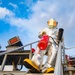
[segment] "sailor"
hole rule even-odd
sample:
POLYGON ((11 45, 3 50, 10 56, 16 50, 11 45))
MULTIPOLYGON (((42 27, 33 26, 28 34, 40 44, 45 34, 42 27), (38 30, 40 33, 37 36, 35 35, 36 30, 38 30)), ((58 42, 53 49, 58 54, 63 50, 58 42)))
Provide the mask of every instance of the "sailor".
POLYGON ((39 49, 38 44, 36 50, 35 49, 35 53, 32 58, 32 61, 35 62, 38 67, 44 62, 42 61, 46 59, 43 59, 43 57, 47 52, 47 57, 46 61, 44 65, 41 69, 42 72, 44 72, 49 68, 54 67, 53 61, 54 63, 55 61, 54 62, 57 52, 58 44, 57 46, 58 42, 57 38, 58 34, 58 30, 57 27, 58 23, 55 19, 51 19, 47 21, 48 27, 49 28, 44 28, 44 29, 40 31, 38 37, 41 38, 44 34, 45 36, 45 34, 49 36, 49 39, 47 48, 44 50, 40 50, 40 47, 39 49))

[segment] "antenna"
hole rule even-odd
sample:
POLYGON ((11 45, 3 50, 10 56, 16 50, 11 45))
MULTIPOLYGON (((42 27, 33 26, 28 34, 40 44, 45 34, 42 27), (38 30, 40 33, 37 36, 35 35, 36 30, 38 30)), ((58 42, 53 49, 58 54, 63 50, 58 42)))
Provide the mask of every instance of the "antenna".
POLYGON ((1 46, 0 44, 0 48, 1 50, 1 46))

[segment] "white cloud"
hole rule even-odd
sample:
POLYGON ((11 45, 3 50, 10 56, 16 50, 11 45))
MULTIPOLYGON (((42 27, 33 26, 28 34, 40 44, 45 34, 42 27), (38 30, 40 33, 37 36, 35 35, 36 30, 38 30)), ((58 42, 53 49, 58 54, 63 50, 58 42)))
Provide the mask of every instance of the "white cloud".
POLYGON ((18 6, 17 5, 10 2, 9 5, 13 6, 14 8, 18 8, 18 6))
POLYGON ((12 16, 14 14, 12 12, 4 7, 5 8, 0 7, 0 19, 3 19, 7 17, 5 16, 12 16))
POLYGON ((75 14, 74 16, 75 12, 75 11, 69 14, 70 19, 69 20, 69 24, 68 24, 71 28, 71 25, 74 25, 75 21, 75 14), (70 16, 70 14, 71 14, 71 15, 70 16))
POLYGON ((23 1, 19 2, 19 3, 24 5, 29 6, 32 4, 33 4, 34 1, 30 0, 27 0, 23 1))
MULTIPOLYGON (((28 30, 28 35, 30 38, 31 41, 31 37, 33 41, 35 36, 37 37, 39 30, 40 30, 45 27, 47 27, 47 20, 51 18, 54 18, 58 21, 59 27, 63 27, 65 30, 65 36, 66 36, 65 38, 70 40, 71 39, 67 38, 67 36, 71 35, 68 33, 70 32, 71 34, 71 31, 69 31, 70 29, 75 28, 74 26, 75 16, 75 9, 74 11, 75 7, 74 9, 75 5, 74 6, 75 1, 73 0, 74 1, 70 1, 66 0, 68 1, 58 0, 59 1, 53 0, 54 1, 50 0, 42 0, 41 2, 41 0, 37 1, 37 3, 33 5, 33 7, 31 8, 33 12, 33 13, 29 19, 21 18, 17 18, 16 15, 12 15, 15 13, 13 13, 9 10, 5 8, 1 8, 0 6, 0 18, 4 19, 11 25, 17 26, 21 31, 21 29, 26 30, 28 30), (8 16, 8 18, 4 18, 7 16, 8 16), (32 35, 32 36, 30 35, 31 33, 32 35)), ((13 6, 11 3, 9 4, 13 6)), ((15 7, 17 7, 16 5, 15 7)))
MULTIPOLYGON (((71 3, 69 3, 64 1, 63 0, 61 5, 59 0, 59 2, 55 1, 46 0, 42 1, 38 0, 40 1, 36 1, 38 2, 32 6, 34 7, 30 8, 32 9, 33 13, 29 19, 21 18, 17 18, 15 14, 15 16, 13 15, 14 16, 10 16, 15 13, 13 13, 9 10, 5 8, 0 8, 1 12, 0 10, 0 16, 1 14, 0 18, 5 18, 8 23, 10 23, 10 25, 14 25, 18 27, 22 27, 31 31, 32 31, 32 28, 30 27, 34 27, 34 29, 38 31, 42 28, 47 26, 47 20, 51 18, 53 18, 57 19, 58 22, 60 26, 58 27, 62 27, 61 26, 65 28, 70 27, 70 26, 74 21, 74 13, 75 11, 74 11, 72 7, 72 10, 73 10, 73 11, 70 11, 71 9, 69 9, 68 7, 70 4, 70 8, 71 8, 71 3), (8 18, 6 18, 4 17, 8 16, 8 18), (67 3, 67 5, 63 5, 66 4, 67 3), (35 26, 36 24, 37 28, 35 26)), ((11 3, 8 4, 14 6, 12 7, 17 7, 15 4, 11 3)))

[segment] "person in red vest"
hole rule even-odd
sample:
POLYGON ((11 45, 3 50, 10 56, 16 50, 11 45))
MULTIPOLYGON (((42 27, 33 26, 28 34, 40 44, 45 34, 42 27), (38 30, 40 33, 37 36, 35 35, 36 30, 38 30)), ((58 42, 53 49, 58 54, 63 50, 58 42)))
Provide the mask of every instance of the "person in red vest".
POLYGON ((46 61, 44 65, 41 69, 42 72, 45 72, 48 68, 53 67, 55 66, 53 66, 54 64, 52 63, 56 61, 54 61, 57 53, 58 44, 57 46, 58 42, 57 38, 58 34, 58 30, 57 27, 58 23, 55 19, 51 19, 47 21, 48 27, 49 28, 44 28, 44 29, 40 31, 38 36, 40 39, 39 43, 38 44, 34 54, 32 58, 32 61, 36 63, 37 66, 40 66, 42 64, 43 60, 46 60, 42 58, 44 57, 43 56, 47 53, 47 57, 46 61))

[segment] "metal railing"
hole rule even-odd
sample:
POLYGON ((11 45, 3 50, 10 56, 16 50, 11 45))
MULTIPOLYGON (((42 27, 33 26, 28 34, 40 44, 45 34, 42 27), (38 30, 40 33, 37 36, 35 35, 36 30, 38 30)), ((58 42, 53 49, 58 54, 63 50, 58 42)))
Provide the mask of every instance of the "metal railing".
POLYGON ((2 55, 4 55, 11 52, 21 49, 30 45, 30 50, 32 48, 32 44, 39 42, 37 41, 30 43, 20 47, 10 50, 6 50, 5 52, 0 53, 0 57, 2 55))
POLYGON ((62 42, 60 42, 59 45, 57 56, 55 67, 54 75, 63 75, 63 71, 62 62, 62 42))
MULTIPOLYGON (((55 67, 54 75, 63 75, 62 60, 62 50, 61 45, 62 47, 62 42, 60 42, 59 45, 57 56, 55 67)), ((38 42, 39 41, 36 41, 25 45, 11 50, 7 50, 4 52, 0 53, 0 57, 2 55, 6 55, 4 54, 8 55, 6 54, 20 49, 21 49, 25 47, 30 46, 30 49, 32 48, 32 44, 34 44, 38 42)), ((29 56, 30 60, 32 55, 31 49, 30 52, 31 52, 30 55, 31 53, 30 58, 29 56)), ((1 68, 1 70, 3 70, 4 64, 1 65, 3 65, 1 68)), ((3 63, 5 62, 5 58, 4 61, 3 63)), ((28 71, 27 70, 27 72, 28 72, 28 71)))
POLYGON ((1 66, 0 70, 1 72, 4 68, 7 57, 8 54, 7 53, 13 52, 17 50, 19 50, 25 47, 30 46, 30 52, 29 59, 31 59, 32 55, 32 50, 31 52, 32 46, 32 44, 34 44, 38 42, 39 41, 36 41, 25 45, 11 50, 7 50, 4 52, 0 53, 0 57, 1 55, 5 55, 4 56, 1 66))

